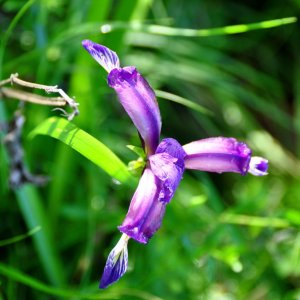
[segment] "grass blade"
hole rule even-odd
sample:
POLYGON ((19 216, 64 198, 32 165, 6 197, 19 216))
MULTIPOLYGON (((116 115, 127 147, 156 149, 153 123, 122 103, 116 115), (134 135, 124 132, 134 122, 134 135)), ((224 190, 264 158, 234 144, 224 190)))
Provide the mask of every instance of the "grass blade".
POLYGON ((31 138, 37 135, 48 135, 63 142, 97 165, 112 177, 122 183, 129 184, 133 179, 125 164, 107 147, 99 141, 73 124, 62 118, 54 117, 47 119, 35 128, 30 134, 31 138))
POLYGON ((242 33, 255 30, 272 28, 289 24, 297 22, 297 17, 288 17, 286 18, 276 19, 253 23, 232 25, 228 26, 206 29, 200 29, 178 28, 171 27, 151 24, 150 25, 144 24, 140 22, 135 22, 125 23, 119 22, 108 24, 104 24, 100 29, 102 33, 108 33, 117 30, 126 28, 133 31, 145 32, 157 35, 173 36, 196 37, 204 37, 220 35, 235 34, 242 33))

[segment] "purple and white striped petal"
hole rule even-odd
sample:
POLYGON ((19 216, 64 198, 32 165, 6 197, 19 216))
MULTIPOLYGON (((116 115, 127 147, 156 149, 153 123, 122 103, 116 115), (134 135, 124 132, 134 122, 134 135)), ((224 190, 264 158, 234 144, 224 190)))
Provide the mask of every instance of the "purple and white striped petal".
POLYGON ((158 105, 155 94, 153 90, 145 79, 137 71, 135 67, 128 67, 120 68, 119 59, 115 52, 104 46, 100 45, 88 40, 84 40, 82 44, 84 47, 101 66, 109 73, 108 78, 108 83, 117 93, 121 103, 136 127, 143 141, 147 156, 154 154, 159 141, 161 126, 161 119, 158 105))
POLYGON ((194 169, 202 171, 215 172, 219 173, 226 172, 235 172, 244 175, 248 172, 251 155, 251 150, 245 143, 239 142, 233 138, 215 137, 217 138, 209 138, 193 142, 183 146, 184 151, 186 152, 185 163, 185 168, 190 169, 194 169))
POLYGON ((125 234, 123 234, 115 247, 113 248, 108 257, 106 263, 101 279, 99 287, 103 289, 107 287, 118 280, 123 276, 127 269, 128 263, 128 254, 127 245, 128 241, 130 238, 125 234))
POLYGON ((100 45, 89 40, 85 40, 81 42, 83 46, 91 55, 108 73, 112 70, 120 67, 120 64, 119 59, 116 53, 108 48, 104 46, 100 45))
POLYGON ((117 228, 122 232, 141 243, 147 243, 154 233, 159 229, 165 210, 166 203, 159 201, 160 185, 160 181, 153 173, 150 168, 146 168, 141 178, 136 191, 131 201, 129 209, 125 219, 122 224, 122 225, 117 228))
POLYGON ((161 127, 161 119, 158 105, 155 94, 153 90, 145 79, 137 71, 135 67, 126 67, 122 68, 118 68, 111 71, 108 76, 108 84, 115 90, 122 105, 136 127, 143 141, 147 156, 154 154, 159 142, 161 127))

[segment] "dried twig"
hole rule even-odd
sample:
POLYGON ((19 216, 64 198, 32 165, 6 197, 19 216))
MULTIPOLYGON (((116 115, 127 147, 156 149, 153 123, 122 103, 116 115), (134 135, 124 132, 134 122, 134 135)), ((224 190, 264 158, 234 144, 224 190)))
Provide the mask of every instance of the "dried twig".
POLYGON ((61 89, 56 86, 50 86, 29 82, 18 78, 18 73, 11 75, 9 79, 7 79, 0 81, 0 93, 3 97, 10 98, 33 103, 41 105, 56 106, 61 107, 67 105, 71 107, 72 111, 69 115, 64 109, 57 108, 62 111, 64 116, 67 116, 68 120, 72 120, 75 116, 79 114, 78 105, 79 105, 75 100, 70 97, 61 89), (49 97, 41 96, 31 93, 25 92, 20 90, 9 88, 3 88, 4 84, 5 85, 9 83, 17 85, 34 89, 39 89, 43 90, 47 93, 57 93, 62 97, 49 97))
POLYGON ((33 103, 41 105, 52 106, 64 106, 66 105, 66 101, 61 97, 51 98, 51 100, 47 97, 42 96, 30 93, 16 89, 8 88, 4 88, 4 87, 0 89, 0 93, 5 97, 11 99, 17 99, 21 101, 33 103))

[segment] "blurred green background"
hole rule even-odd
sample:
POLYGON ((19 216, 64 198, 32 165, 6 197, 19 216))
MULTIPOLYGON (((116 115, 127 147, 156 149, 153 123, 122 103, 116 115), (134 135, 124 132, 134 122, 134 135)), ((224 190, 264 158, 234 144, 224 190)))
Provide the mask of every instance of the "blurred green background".
MULTIPOLYGON (((215 174, 187 171, 167 211, 161 228, 147 246, 129 242, 129 269, 126 275, 116 284, 103 291, 98 291, 98 283, 108 254, 120 236, 117 229, 125 215, 135 186, 119 185, 99 168, 67 146, 47 136, 38 136, 31 140, 27 138, 28 133, 49 116, 59 115, 48 107, 27 104, 25 108, 26 121, 23 136, 26 163, 32 172, 47 174, 52 180, 41 189, 28 184, 12 192, 7 185, 9 170, 7 156, 2 143, 0 150, 0 299, 252 299, 300 299, 300 160, 300 80, 300 49, 298 24, 254 31, 239 34, 204 37, 163 36, 130 30, 127 22, 135 21, 181 28, 211 28, 234 24, 242 24, 299 15, 300 4, 299 0, 277 1, 243 1, 123 0, 25 1, 9 0, 0 2, 0 23, 2 43, 7 41, 2 61, 0 78, 4 79, 17 72, 23 80, 60 86, 80 103, 80 115, 72 122, 109 146, 125 163, 137 158, 125 145, 140 145, 136 130, 118 102, 114 93, 106 84, 106 74, 81 46, 81 41, 87 38, 110 47, 119 54, 122 65, 135 65, 154 88, 186 98, 206 108, 211 113, 204 113, 158 97, 163 121, 162 137, 173 137, 184 143, 212 136, 235 137, 250 144, 255 154, 266 157, 270 161, 269 176, 260 178, 249 175, 242 177, 237 174, 215 174), (19 236, 33 229, 38 231, 29 237, 6 245, 1 245, 1 241, 19 236), (123 28, 104 34, 99 30, 103 24, 119 24, 123 22, 123 28), (5 35, 13 19, 15 23, 9 36, 5 35)), ((12 101, 0 101, 1 122, 11 118, 19 103, 12 101)))

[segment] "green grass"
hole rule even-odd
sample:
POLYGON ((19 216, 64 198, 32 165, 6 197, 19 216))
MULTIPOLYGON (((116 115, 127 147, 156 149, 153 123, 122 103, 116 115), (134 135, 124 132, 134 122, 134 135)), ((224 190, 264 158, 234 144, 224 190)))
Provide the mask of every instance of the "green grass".
MULTIPOLYGON (((60 86, 79 102, 80 115, 70 123, 49 108, 29 104, 24 108, 26 120, 23 136, 26 164, 33 173, 44 173, 52 178, 44 188, 26 185, 14 191, 8 188, 9 161, 2 142, 0 148, 0 257, 0 299, 251 299, 298 299, 300 295, 300 224, 299 179, 300 175, 299 118, 299 30, 294 16, 299 15, 299 3, 292 1, 285 3, 255 1, 250 4, 239 2, 162 0, 142 1, 129 0, 51 1, 6 1, 1 4, 0 21, 1 28, 0 67, 1 80, 16 72, 29 81, 60 86), (136 131, 106 82, 106 74, 81 46, 82 39, 91 39, 112 48, 119 54, 122 66, 134 64, 156 90, 163 120, 162 137, 173 137, 184 143, 211 136, 235 137, 249 144, 255 154, 264 156, 270 160, 269 175, 261 178, 231 174, 210 174, 193 171, 187 171, 167 211, 161 228, 146 246, 129 242, 129 271, 118 283, 103 291, 97 289, 107 255, 119 237, 117 226, 121 224, 136 186, 136 181, 125 166, 136 158, 141 145, 136 131)), ((18 105, 16 101, 0 100, 0 123, 10 119, 18 105)))

